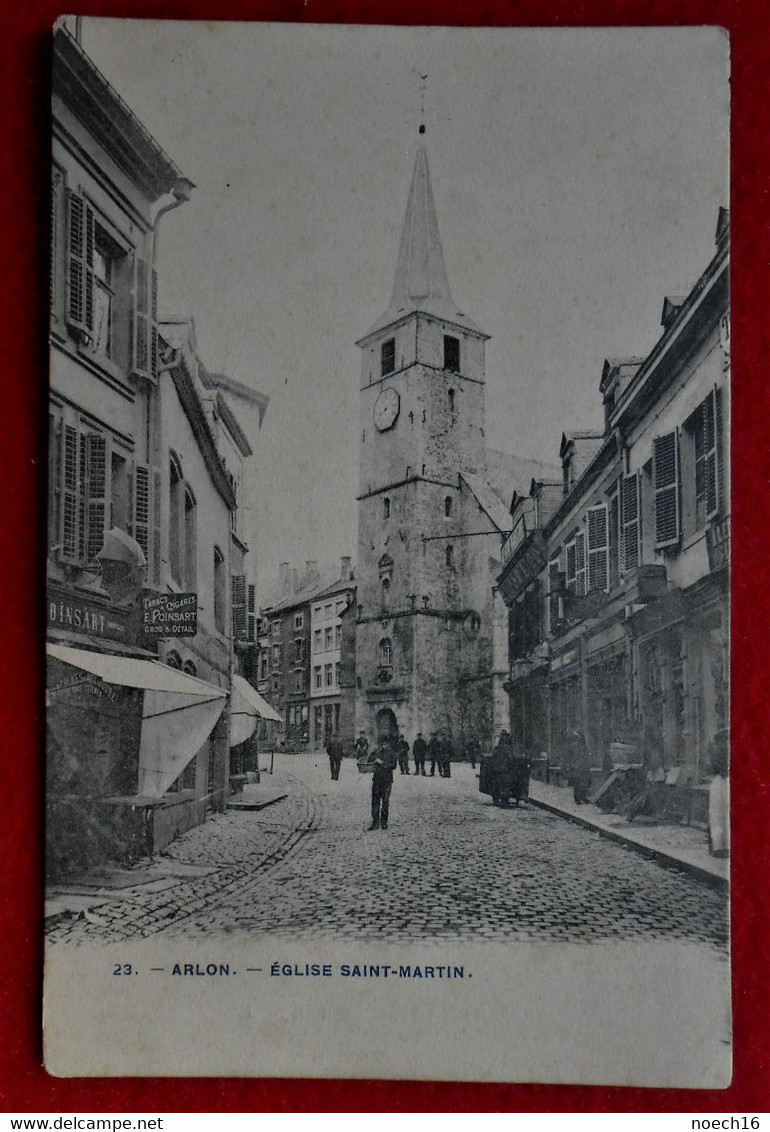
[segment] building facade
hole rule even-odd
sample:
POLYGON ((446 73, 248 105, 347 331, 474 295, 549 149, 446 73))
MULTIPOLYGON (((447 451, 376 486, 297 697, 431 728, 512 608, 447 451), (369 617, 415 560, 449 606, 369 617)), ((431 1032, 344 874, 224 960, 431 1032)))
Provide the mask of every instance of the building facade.
POLYGON ((323 749, 330 739, 339 739, 347 751, 352 749, 355 736, 354 700, 354 681, 345 678, 355 663, 355 633, 350 631, 355 622, 344 614, 355 604, 355 582, 349 558, 342 558, 340 577, 316 596, 311 603, 310 633, 311 637, 310 700, 311 745, 315 750, 323 749))
POLYGON ((499 585, 509 611, 511 730, 532 753, 545 752, 556 768, 564 761, 573 729, 583 730, 596 771, 611 769, 613 743, 644 764, 650 782, 697 791, 686 806, 705 808, 703 785, 724 758, 728 723, 729 529, 729 233, 727 213, 720 212, 715 256, 689 295, 664 300, 661 337, 647 358, 607 359, 600 381, 605 420, 603 431, 562 436, 562 481, 534 482, 528 495, 513 498, 513 529, 503 548, 499 585))
POLYGON ((192 186, 107 82, 62 22, 54 34, 47 588, 47 864, 52 878, 113 859, 127 861, 154 851, 225 803, 228 791, 229 692, 233 665, 231 593, 235 492, 222 463, 198 388, 193 353, 171 349, 159 330, 155 246, 160 219, 187 199, 192 186))

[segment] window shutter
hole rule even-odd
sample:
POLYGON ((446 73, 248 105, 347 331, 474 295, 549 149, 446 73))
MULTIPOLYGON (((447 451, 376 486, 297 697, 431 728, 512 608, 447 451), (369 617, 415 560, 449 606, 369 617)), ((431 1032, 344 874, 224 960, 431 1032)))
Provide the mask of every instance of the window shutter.
POLYGON ((135 253, 133 260, 133 299, 132 322, 132 352, 131 356, 132 372, 136 375, 148 378, 152 376, 152 359, 151 355, 152 333, 152 279, 147 261, 135 253))
POLYGON ((607 590, 609 585, 609 564, 608 509, 606 504, 602 504, 589 509, 587 513, 588 565, 588 587, 589 591, 598 590, 607 590))
POLYGON ((655 530, 655 548, 660 549, 673 545, 678 541, 680 524, 679 519, 679 469, 678 438, 677 431, 653 439, 653 471, 655 530))
POLYGON ((716 459, 714 512, 707 517, 711 518, 722 507, 724 511, 727 511, 724 488, 724 446, 723 393, 721 389, 715 387, 713 394, 714 400, 715 430, 715 455, 716 459))
POLYGON ((85 499, 86 528, 85 539, 85 559, 87 563, 94 563, 103 545, 108 512, 109 493, 108 474, 108 453, 107 438, 102 434, 91 433, 82 435, 81 440, 85 455, 86 482, 84 495, 85 499))
POLYGON ((576 566, 575 589, 575 593, 581 596, 586 593, 586 539, 585 532, 581 531, 576 534, 575 541, 576 566))
POLYGON ((94 242, 94 218, 93 211, 83 198, 74 192, 67 191, 67 321, 75 328, 90 334, 93 326, 93 264, 94 242))
POLYGON ((623 573, 636 569, 640 562, 640 494, 639 473, 621 478, 620 499, 621 527, 621 569, 623 573))
POLYGON ((79 561, 80 524, 79 438, 77 428, 63 423, 61 443, 61 470, 60 474, 61 492, 61 509, 60 524, 61 540, 60 555, 63 561, 74 562, 79 561))
POLYGON ((717 409, 718 399, 718 391, 714 388, 704 403, 704 441, 705 461, 706 519, 712 519, 717 513, 719 502, 719 449, 717 434, 719 422, 717 409))
POLYGON ((559 564, 558 560, 552 560, 548 566, 548 608, 549 630, 552 632, 561 614, 561 582, 562 578, 559 568, 559 564))
POLYGON ((247 639, 252 642, 256 640, 256 619, 255 584, 249 584, 247 588, 247 639))
POLYGON ((246 594, 245 575, 232 575, 232 604, 233 636, 239 639, 244 639, 246 635, 246 594))
POLYGON ((51 186, 50 217, 50 290, 49 294, 51 313, 61 317, 60 300, 60 266, 59 262, 62 230, 60 211, 61 194, 64 180, 61 170, 54 168, 52 174, 51 186))

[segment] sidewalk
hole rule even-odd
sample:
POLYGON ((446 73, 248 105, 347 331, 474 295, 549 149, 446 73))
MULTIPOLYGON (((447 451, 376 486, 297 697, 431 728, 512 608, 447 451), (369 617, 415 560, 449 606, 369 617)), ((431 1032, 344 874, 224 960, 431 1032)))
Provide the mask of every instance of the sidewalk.
POLYGON ((529 803, 537 807, 554 813, 657 860, 662 864, 683 869, 712 885, 727 886, 729 878, 729 860, 710 856, 706 833, 694 827, 663 823, 652 823, 639 818, 633 824, 619 814, 605 813, 591 803, 579 805, 574 802, 571 789, 532 779, 530 783, 529 803))

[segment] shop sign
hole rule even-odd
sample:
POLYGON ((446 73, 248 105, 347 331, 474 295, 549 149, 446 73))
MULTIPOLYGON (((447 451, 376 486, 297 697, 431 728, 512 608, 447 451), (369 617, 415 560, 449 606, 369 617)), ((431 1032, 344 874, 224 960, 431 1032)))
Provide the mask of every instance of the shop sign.
POLYGON ((128 611, 49 587, 46 604, 48 628, 81 633, 85 635, 121 641, 127 641, 129 637, 128 624, 129 616, 128 611))
POLYGON ((142 611, 142 636, 147 637, 159 638, 174 637, 191 637, 197 634, 197 593, 167 593, 145 592, 141 597, 142 611))
POLYGON ((533 532, 536 537, 517 563, 504 571, 498 583, 500 591, 506 601, 513 601, 524 588, 545 568, 546 560, 541 532, 533 532))

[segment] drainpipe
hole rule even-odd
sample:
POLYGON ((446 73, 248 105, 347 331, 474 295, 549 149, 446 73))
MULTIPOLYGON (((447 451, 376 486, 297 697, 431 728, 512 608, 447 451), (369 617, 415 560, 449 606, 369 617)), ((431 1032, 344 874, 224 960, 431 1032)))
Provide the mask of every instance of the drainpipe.
POLYGON ((194 183, 186 177, 180 176, 173 184, 170 191, 173 196, 174 200, 160 208, 156 214, 151 227, 152 236, 151 255, 151 263, 154 268, 157 262, 158 234, 158 227, 161 217, 167 213, 177 208, 190 200, 192 191, 195 187, 194 183))

